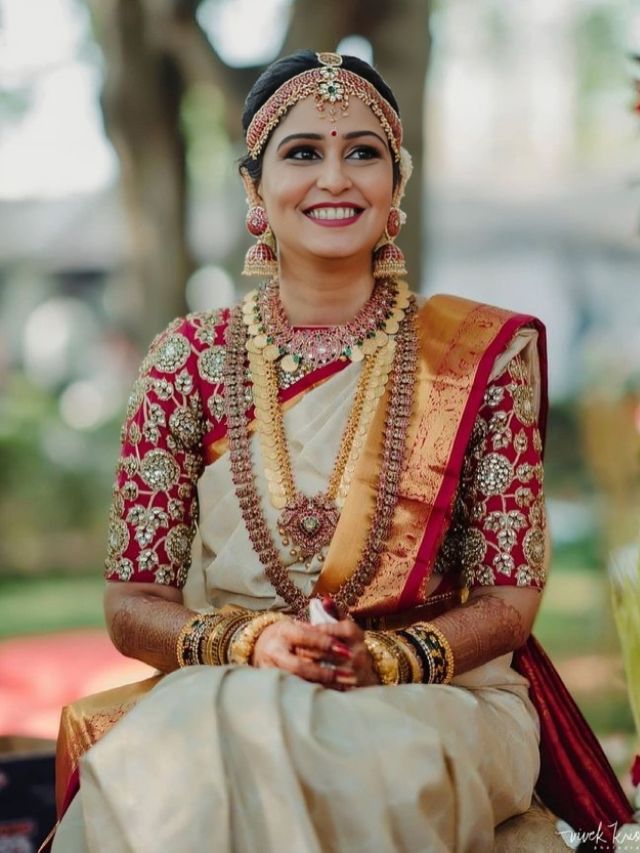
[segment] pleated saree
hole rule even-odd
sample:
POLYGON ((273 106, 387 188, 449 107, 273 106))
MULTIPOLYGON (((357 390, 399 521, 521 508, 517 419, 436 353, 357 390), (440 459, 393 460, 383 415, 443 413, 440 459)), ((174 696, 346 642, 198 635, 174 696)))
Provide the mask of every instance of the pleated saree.
MULTIPOLYGON (((335 692, 278 671, 236 667, 193 667, 76 703, 63 712, 58 759, 59 806, 65 811, 53 846, 55 853, 147 851, 338 851, 346 853, 492 850, 495 825, 528 809, 536 783, 551 806, 577 827, 589 827, 601 817, 628 820, 630 810, 600 749, 538 646, 532 641, 516 655, 519 673, 508 654, 457 677, 448 685, 404 685, 335 692)), ((543 432, 547 406, 543 330, 533 318, 450 297, 434 297, 419 309, 420 356, 399 499, 380 566, 350 615, 366 625, 393 626, 431 617, 461 602, 462 574, 442 569, 444 549, 449 548, 465 461, 486 390, 517 359, 531 389, 531 413, 543 432)), ((222 421, 205 436, 201 449, 207 464, 198 480, 199 521, 183 592, 185 605, 195 610, 239 606, 255 610, 283 608, 251 546, 234 493, 222 421)), ((359 364, 334 364, 282 391, 285 421, 297 483, 309 495, 325 489, 358 378, 359 364)), ((384 420, 384 397, 370 428, 325 564, 297 564, 282 550, 292 578, 305 593, 333 593, 354 570, 374 511, 384 420)), ((519 584, 544 576, 538 536, 530 536, 532 566, 520 566, 519 584)), ((265 498, 259 443, 252 439, 258 489, 265 498)), ((276 512, 265 499, 262 504, 269 523, 275 528, 276 512)), ((481 562, 472 562, 467 578, 484 577, 481 562)))

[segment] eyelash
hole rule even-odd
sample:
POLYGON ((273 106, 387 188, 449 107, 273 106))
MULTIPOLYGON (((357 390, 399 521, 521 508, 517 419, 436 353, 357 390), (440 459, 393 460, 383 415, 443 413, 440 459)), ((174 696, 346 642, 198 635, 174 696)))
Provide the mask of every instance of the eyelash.
MULTIPOLYGON (((309 145, 302 145, 296 146, 287 152, 284 159, 288 159, 300 161, 308 161, 320 157, 318 150, 309 145), (301 155, 314 155, 312 156, 296 156, 301 155)), ((359 156, 354 159, 361 160, 366 160, 379 159, 381 155, 374 146, 360 145, 353 149, 348 155, 350 159, 355 154, 365 154, 365 157, 359 156)))

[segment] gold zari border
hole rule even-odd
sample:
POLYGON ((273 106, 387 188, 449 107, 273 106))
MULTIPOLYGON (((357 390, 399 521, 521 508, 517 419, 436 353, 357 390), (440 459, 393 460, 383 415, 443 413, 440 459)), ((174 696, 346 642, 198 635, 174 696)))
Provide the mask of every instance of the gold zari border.
MULTIPOLYGON (((409 425, 407 443, 408 451, 399 490, 400 496, 394 515, 391 532, 378 572, 361 597, 352 615, 393 613, 397 607, 406 581, 417 559, 420 546, 446 472, 460 424, 482 357, 511 314, 507 311, 456 297, 439 295, 428 300, 417 313, 419 356, 415 386, 415 400, 409 425)), ((388 388, 378 407, 314 593, 329 594, 336 591, 355 570, 362 551, 375 507, 388 388)))

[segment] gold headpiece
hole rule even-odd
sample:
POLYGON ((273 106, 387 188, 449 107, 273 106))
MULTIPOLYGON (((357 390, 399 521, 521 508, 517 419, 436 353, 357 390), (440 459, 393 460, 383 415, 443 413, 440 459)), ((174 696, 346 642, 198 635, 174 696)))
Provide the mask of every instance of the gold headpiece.
POLYGON ((272 131, 291 107, 301 100, 313 96, 320 114, 335 122, 339 114, 348 115, 349 97, 355 96, 368 106, 376 116, 386 134, 395 158, 400 163, 402 139, 402 125, 398 113, 370 82, 357 74, 342 67, 342 58, 338 53, 322 52, 316 54, 321 67, 309 69, 287 80, 265 103, 255 114, 247 130, 246 143, 251 159, 257 159, 272 131))

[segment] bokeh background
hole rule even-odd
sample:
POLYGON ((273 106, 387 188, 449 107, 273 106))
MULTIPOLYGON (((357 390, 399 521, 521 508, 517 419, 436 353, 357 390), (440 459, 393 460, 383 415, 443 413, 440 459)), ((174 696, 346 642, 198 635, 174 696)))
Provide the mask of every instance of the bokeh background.
MULTIPOLYGON (((59 675, 54 652, 60 639, 104 638, 101 599, 106 522, 121 419, 136 368, 153 335, 177 314, 231 303, 247 286, 238 276, 247 242, 237 160, 242 151, 239 116, 244 95, 261 69, 278 55, 303 46, 354 53, 375 62, 397 92, 416 169, 406 203, 410 219, 399 241, 408 256, 414 290, 449 292, 537 314, 548 326, 551 399, 546 485, 555 555, 537 631, 619 772, 625 773, 637 744, 611 608, 611 576, 635 571, 639 512, 640 350, 639 212, 640 208, 640 122, 634 108, 632 52, 640 50, 640 13, 618 0, 433 0, 328 0, 0 0, 0 639, 0 733, 55 737, 59 675), (44 636, 37 651, 44 668, 18 656, 36 634, 44 636), (28 686, 33 692, 32 707, 17 695, 28 686)), ((68 685, 67 701, 85 687, 68 685)))

